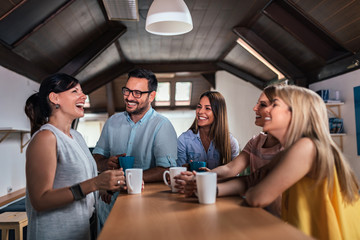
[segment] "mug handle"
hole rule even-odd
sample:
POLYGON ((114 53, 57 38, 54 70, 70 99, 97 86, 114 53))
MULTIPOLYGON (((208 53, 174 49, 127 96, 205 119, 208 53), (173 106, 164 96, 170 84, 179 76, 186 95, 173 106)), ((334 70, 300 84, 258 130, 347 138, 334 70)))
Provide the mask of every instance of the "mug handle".
POLYGON ((164 170, 163 176, 163 180, 165 184, 171 188, 171 186, 168 182, 166 178, 166 174, 169 174, 170 176, 170 173, 167 169, 165 172, 164 170))
POLYGON ((127 175, 128 179, 128 186, 131 192, 132 190, 133 192, 133 186, 131 184, 131 180, 132 176, 131 172, 128 172, 128 177, 127 175))

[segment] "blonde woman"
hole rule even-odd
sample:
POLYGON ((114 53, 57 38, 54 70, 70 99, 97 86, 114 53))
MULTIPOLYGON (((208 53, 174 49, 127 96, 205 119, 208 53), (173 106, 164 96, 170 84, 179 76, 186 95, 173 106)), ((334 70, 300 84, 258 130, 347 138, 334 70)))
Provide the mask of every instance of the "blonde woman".
POLYGON ((196 109, 196 117, 192 125, 189 130, 180 135, 178 139, 178 154, 177 165, 181 166, 185 164, 189 164, 190 160, 205 161, 207 168, 212 169, 220 165, 226 164, 239 154, 239 145, 237 140, 230 134, 228 126, 227 113, 225 99, 219 92, 213 91, 207 91, 201 95, 199 102, 196 109))
POLYGON ((264 126, 264 130, 270 133, 279 140, 285 150, 274 160, 267 167, 271 170, 267 173, 266 169, 262 169, 250 177, 232 181, 218 185, 219 196, 231 194, 235 192, 242 194, 247 204, 256 207, 264 207, 271 203, 278 195, 282 193, 282 218, 287 222, 295 226, 307 234, 318 239, 360 239, 360 229, 357 224, 360 213, 359 184, 343 155, 331 138, 329 131, 326 106, 320 97, 312 91, 301 87, 293 86, 283 86, 277 88, 269 119, 264 126), (254 184, 252 180, 254 175, 261 173, 266 175, 262 181, 254 184))

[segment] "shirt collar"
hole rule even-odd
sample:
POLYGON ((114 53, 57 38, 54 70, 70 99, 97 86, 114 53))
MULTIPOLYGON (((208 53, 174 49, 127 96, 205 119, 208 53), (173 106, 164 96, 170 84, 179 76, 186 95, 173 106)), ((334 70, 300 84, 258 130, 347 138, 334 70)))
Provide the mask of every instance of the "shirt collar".
MULTIPOLYGON (((138 122, 140 125, 144 122, 145 122, 151 117, 154 112, 154 110, 150 105, 150 108, 145 114, 138 122)), ((128 121, 133 123, 132 119, 130 117, 129 113, 125 111, 125 115, 126 115, 128 121)))
MULTIPOLYGON (((198 130, 197 134, 194 134, 194 139, 198 139, 201 143, 200 131, 198 130)), ((213 140, 210 141, 210 147, 212 144, 213 140)))
POLYGON ((197 133, 193 135, 194 140, 195 139, 199 139, 197 140, 201 142, 200 134, 199 130, 197 133))
POLYGON ((200 132, 198 131, 195 136, 196 136, 196 138, 200 139, 200 132))

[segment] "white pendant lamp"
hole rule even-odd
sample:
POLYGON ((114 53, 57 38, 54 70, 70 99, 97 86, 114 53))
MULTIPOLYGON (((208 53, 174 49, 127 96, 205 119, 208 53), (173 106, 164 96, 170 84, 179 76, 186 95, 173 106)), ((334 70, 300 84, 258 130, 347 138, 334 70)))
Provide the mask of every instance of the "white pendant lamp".
POLYGON ((170 36, 173 35, 178 35, 186 33, 193 29, 193 25, 191 16, 189 11, 184 1, 182 0, 154 0, 150 7, 146 20, 146 31, 147 31, 153 34, 170 36))

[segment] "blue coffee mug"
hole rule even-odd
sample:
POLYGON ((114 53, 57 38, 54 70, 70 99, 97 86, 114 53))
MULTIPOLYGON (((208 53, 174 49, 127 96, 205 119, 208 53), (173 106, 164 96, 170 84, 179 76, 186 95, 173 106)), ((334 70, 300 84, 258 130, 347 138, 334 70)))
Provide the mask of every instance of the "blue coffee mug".
POLYGON ((206 167, 206 162, 202 161, 193 161, 191 162, 190 163, 190 170, 193 171, 194 171, 194 170, 198 172, 202 171, 204 170, 199 170, 200 168, 205 167, 206 167))
POLYGON ((124 174, 125 174, 126 169, 133 168, 134 162, 134 157, 132 156, 121 156, 118 158, 120 167, 123 168, 124 174))

